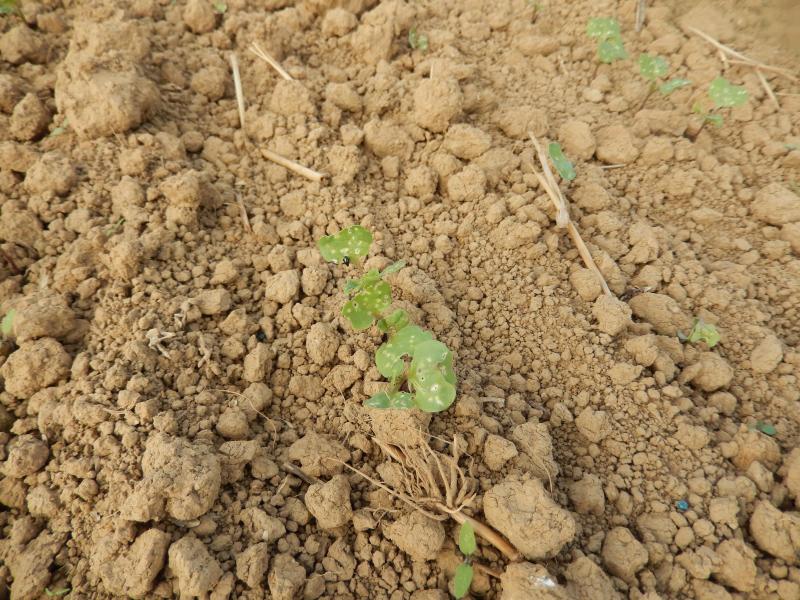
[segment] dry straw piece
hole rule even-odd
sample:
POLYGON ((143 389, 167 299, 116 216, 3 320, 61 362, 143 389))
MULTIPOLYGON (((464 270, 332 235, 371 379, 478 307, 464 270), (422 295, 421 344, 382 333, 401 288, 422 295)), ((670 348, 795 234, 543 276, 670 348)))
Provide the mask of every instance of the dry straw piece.
POLYGON ((530 138, 536 150, 541 167, 542 174, 534 169, 534 173, 537 179, 550 198, 556 210, 556 224, 558 228, 566 228, 587 268, 593 271, 599 279, 604 293, 609 296, 613 296, 602 274, 596 264, 589 250, 569 215, 567 202, 561 191, 549 166, 547 156, 537 138, 529 132, 530 138))
POLYGON ((252 42, 250 49, 250 52, 264 61, 276 71, 280 76, 286 80, 293 80, 293 77, 282 67, 278 61, 256 43, 252 42))

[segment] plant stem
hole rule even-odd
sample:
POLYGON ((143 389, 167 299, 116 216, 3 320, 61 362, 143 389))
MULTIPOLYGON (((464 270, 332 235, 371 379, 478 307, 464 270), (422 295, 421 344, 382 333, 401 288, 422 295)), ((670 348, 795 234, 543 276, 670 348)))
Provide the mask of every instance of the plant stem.
POLYGON ((460 524, 467 522, 471 524, 476 534, 478 534, 500 551, 512 562, 516 562, 522 559, 521 553, 511 544, 492 528, 460 511, 453 512, 444 511, 460 524))
POLYGON ((654 81, 651 81, 648 92, 639 106, 637 112, 641 111, 644 107, 656 88, 656 85, 654 81))

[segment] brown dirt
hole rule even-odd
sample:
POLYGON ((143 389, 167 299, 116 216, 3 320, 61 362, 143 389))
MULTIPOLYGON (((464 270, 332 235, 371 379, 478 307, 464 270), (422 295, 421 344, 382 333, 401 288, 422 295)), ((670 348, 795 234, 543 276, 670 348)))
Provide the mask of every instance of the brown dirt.
POLYGON ((71 598, 354 598, 434 600, 446 598, 457 562, 456 524, 424 516, 344 467, 344 462, 398 490, 405 474, 380 451, 388 444, 413 445, 427 429, 434 449, 446 454, 455 435, 479 494, 467 512, 490 523, 517 545, 527 561, 509 565, 495 548, 481 542, 472 596, 492 598, 800 599, 800 351, 800 102, 798 85, 766 72, 781 105, 775 108, 752 71, 723 61, 688 25, 776 66, 795 67, 799 49, 780 2, 651 3, 643 31, 634 32, 634 3, 526 1, 227 0, 223 15, 207 0, 102 1, 22 0, 22 17, 0 16, 0 313, 16 310, 12 334, 0 346, 0 598, 35 599, 68 588, 71 598), (353 334, 339 314, 348 268, 323 264, 314 240, 354 222, 375 231, 371 267, 404 258, 409 266, 392 277, 402 307, 455 351, 460 395, 452 410, 433 416, 362 409, 361 402, 382 385, 372 361, 378 334, 353 334), (552 205, 537 181, 529 134, 561 142, 579 174, 563 187, 575 221, 618 302, 609 298, 556 223, 552 205), (631 57, 646 50, 669 57, 673 73, 695 82, 667 98, 648 92, 632 60, 599 66, 584 30, 588 17, 617 16, 631 57), (721 73, 750 91, 749 103, 726 114, 722 128, 701 127, 690 107, 709 81, 721 73), (723 341, 712 350, 676 339, 695 316, 717 325, 723 341), (264 158, 264 147, 328 175, 311 182, 264 158), (241 131, 228 54, 238 54, 246 103, 245 130, 241 131), (294 80, 285 80, 247 49, 254 41, 277 58, 294 80), (428 37, 428 51, 408 48, 411 27, 428 37), (286 460, 303 469, 307 482, 286 468, 286 460))

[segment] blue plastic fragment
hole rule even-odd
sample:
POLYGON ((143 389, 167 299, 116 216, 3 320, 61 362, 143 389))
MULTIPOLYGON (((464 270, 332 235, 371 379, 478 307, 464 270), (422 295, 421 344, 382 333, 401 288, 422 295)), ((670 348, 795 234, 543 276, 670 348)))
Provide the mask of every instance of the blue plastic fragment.
POLYGON ((680 512, 684 512, 689 509, 689 505, 687 501, 682 499, 676 502, 676 506, 677 508, 680 512))

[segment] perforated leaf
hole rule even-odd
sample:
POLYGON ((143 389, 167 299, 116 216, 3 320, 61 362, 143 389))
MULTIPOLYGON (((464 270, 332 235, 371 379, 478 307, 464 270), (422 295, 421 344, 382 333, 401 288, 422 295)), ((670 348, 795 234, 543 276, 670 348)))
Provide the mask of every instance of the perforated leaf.
POLYGON ((400 376, 405 370, 404 356, 413 356, 418 345, 433 339, 432 334, 415 325, 409 325, 399 330, 377 349, 375 359, 376 365, 381 375, 391 380, 400 376))
POLYGON ((374 318, 391 304, 391 288, 388 283, 381 280, 376 280, 361 289, 342 309, 342 314, 349 320, 354 329, 361 330, 372 325, 374 318))
POLYGON ((346 257, 352 260, 357 260, 367 255, 373 239, 372 235, 367 229, 360 225, 355 225, 342 230, 335 234, 330 236, 325 236, 318 241, 318 247, 324 259, 330 262, 339 263, 346 257))
POLYGON ((587 34, 589 37, 596 38, 603 40, 613 37, 620 37, 620 27, 618 21, 613 18, 606 17, 604 18, 594 18, 589 20, 587 26, 587 34))
POLYGON ((471 523, 467 521, 462 524, 459 530, 459 538, 458 543, 461 553, 467 556, 472 555, 477 549, 477 545, 473 527, 471 523))
POLYGON ((10 309, 6 314, 0 322, 0 333, 6 337, 10 335, 12 331, 14 318, 15 318, 16 311, 14 309, 10 309))
POLYGON ((687 79, 681 78, 676 78, 664 83, 659 87, 659 91, 664 95, 668 95, 680 88, 690 85, 691 81, 687 79))
POLYGON ((455 384, 456 380, 452 365, 452 354, 444 344, 435 340, 431 340, 419 344, 414 351, 413 359, 409 368, 408 383, 415 393, 417 407, 424 412, 440 412, 447 409, 455 400, 456 392, 455 384))
POLYGON ((392 314, 385 318, 378 320, 378 328, 385 333, 392 331, 397 331, 407 326, 409 322, 409 320, 407 312, 401 309, 397 309, 392 314))
POLYGON ((576 173, 572 164, 565 156, 560 145, 555 142, 551 142, 548 146, 548 153, 555 167, 561 178, 567 181, 571 181, 576 178, 576 173))
POLYGON ((639 66, 640 74, 650 81, 661 78, 666 75, 669 69, 669 63, 665 58, 658 56, 654 56, 646 53, 642 53, 639 58, 639 66))
POLYGON ((704 341, 710 349, 712 348, 720 341, 721 337, 715 326, 712 324, 706 323, 701 319, 695 319, 693 326, 686 339, 691 343, 695 343, 699 341, 704 341))
POLYGON ((474 572, 472 566, 463 562, 456 567, 454 578, 454 594, 456 599, 462 599, 468 592, 472 582, 474 572))
POLYGON ((411 409, 414 405, 414 400, 413 395, 407 392, 396 391, 392 392, 383 391, 376 394, 369 399, 365 401, 365 405, 369 407, 381 409, 411 409))
POLYGON ((621 37, 612 37, 600 42, 598 46, 598 56, 601 62, 610 64, 617 60, 621 60, 628 57, 627 51, 625 49, 621 37))
POLYGON ((716 108, 728 108, 742 105, 748 100, 748 91, 742 86, 737 86, 732 84, 726 79, 722 77, 716 77, 710 85, 708 93, 716 108))

